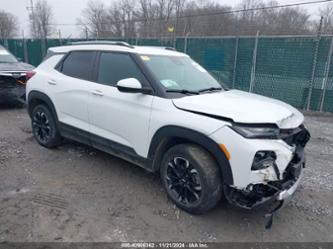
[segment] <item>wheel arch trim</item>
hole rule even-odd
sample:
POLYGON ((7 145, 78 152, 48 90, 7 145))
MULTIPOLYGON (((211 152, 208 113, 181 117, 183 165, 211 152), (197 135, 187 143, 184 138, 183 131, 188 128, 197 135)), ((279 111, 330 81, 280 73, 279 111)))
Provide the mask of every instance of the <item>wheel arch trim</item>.
POLYGON ((190 142, 192 142, 201 146, 205 149, 212 154, 212 155, 216 160, 219 166, 221 171, 224 184, 231 185, 233 184, 233 177, 231 167, 229 161, 224 153, 216 142, 207 136, 197 131, 190 129, 178 126, 164 126, 157 131, 154 135, 151 141, 149 149, 148 156, 153 162, 153 170, 158 170, 159 166, 158 164, 158 160, 155 160, 158 154, 158 150, 165 140, 172 138, 179 139, 184 139, 190 142))
POLYGON ((58 122, 58 118, 56 110, 54 105, 51 99, 46 94, 39 91, 33 90, 28 94, 27 101, 27 106, 28 112, 31 118, 32 111, 31 104, 32 101, 37 100, 41 101, 45 103, 46 103, 53 115, 56 120, 56 122, 58 122))

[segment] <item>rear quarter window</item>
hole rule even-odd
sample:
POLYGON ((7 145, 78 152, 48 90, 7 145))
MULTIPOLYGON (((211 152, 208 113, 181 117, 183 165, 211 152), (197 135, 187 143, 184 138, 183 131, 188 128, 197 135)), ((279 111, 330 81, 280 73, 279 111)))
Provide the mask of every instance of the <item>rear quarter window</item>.
POLYGON ((95 56, 95 52, 87 51, 74 51, 69 54, 62 63, 61 70, 62 73, 68 76, 85 80, 92 80, 93 61, 94 61, 95 56))

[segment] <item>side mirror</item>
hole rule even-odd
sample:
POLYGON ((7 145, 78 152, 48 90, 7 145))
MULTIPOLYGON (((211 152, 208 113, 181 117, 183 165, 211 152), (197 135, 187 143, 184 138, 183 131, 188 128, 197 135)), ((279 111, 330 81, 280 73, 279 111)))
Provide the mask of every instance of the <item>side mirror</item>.
POLYGON ((120 92, 131 93, 139 93, 148 94, 152 93, 152 89, 142 87, 142 85, 137 79, 133 78, 129 78, 121 80, 117 83, 117 87, 120 92))

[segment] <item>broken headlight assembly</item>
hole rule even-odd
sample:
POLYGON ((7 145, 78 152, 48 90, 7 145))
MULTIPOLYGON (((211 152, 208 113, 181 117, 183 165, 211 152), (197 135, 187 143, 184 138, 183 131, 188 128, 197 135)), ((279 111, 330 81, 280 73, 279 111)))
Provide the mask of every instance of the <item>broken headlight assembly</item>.
POLYGON ((271 125, 249 125, 237 124, 233 124, 231 127, 234 131, 246 138, 255 139, 278 139, 279 137, 279 129, 277 126, 271 125))

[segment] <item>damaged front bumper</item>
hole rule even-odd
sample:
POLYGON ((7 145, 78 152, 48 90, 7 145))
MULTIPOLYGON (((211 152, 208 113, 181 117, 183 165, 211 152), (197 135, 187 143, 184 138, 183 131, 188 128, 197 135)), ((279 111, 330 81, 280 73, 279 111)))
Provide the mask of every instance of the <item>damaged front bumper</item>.
POLYGON ((284 201, 285 205, 288 202, 296 191, 298 187, 302 177, 302 171, 305 166, 305 161, 303 157, 303 160, 297 163, 291 163, 286 170, 284 179, 279 181, 270 182, 261 184, 256 184, 244 190, 240 190, 233 188, 229 186, 225 186, 224 192, 226 197, 230 204, 244 209, 251 210, 272 204, 279 201, 284 201))
MULTIPOLYGON (((288 202, 296 191, 301 180, 302 176, 302 171, 300 175, 298 178, 294 183, 289 189, 282 190, 278 195, 276 199, 282 201, 280 200, 284 200, 286 204, 286 202, 288 202)), ((304 166, 305 168, 305 163, 304 166)))
MULTIPOLYGON (((291 138, 285 139, 287 144, 294 146, 294 151, 292 157, 284 171, 280 171, 276 165, 271 169, 274 173, 267 171, 267 174, 270 173, 270 180, 265 180, 261 182, 256 182, 248 184, 245 188, 238 188, 231 186, 225 186, 224 190, 226 199, 233 205, 244 209, 251 210, 278 202, 286 204, 291 198, 298 188, 302 175, 303 168, 305 168, 305 159, 304 148, 310 138, 309 132, 302 126, 301 126, 297 134, 293 134, 291 138)), ((253 173, 258 172, 266 172, 264 171, 252 171, 253 173)))

